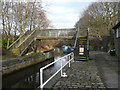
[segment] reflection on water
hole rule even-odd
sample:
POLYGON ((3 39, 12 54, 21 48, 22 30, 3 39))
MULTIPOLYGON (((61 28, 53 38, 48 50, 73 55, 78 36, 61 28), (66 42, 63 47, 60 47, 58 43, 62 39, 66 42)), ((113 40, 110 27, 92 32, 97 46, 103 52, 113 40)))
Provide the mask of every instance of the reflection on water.
MULTIPOLYGON (((3 88, 7 88, 5 87, 10 88, 35 88, 39 86, 40 85, 39 80, 39 69, 52 61, 54 61, 52 60, 48 60, 48 61, 35 65, 31 67, 29 67, 25 69, 18 72, 16 72, 10 75, 3 77, 3 88)), ((45 81, 59 69, 61 64, 60 65, 61 61, 61 60, 59 61, 50 67, 45 70, 44 71, 44 75, 43 73, 44 77, 44 81, 45 81)), ((55 51, 55 55, 54 60, 59 60, 58 59, 63 56, 62 50, 61 52, 60 49, 56 49, 55 51)), ((66 62, 66 60, 62 60, 64 61, 61 63, 65 64, 66 62)))

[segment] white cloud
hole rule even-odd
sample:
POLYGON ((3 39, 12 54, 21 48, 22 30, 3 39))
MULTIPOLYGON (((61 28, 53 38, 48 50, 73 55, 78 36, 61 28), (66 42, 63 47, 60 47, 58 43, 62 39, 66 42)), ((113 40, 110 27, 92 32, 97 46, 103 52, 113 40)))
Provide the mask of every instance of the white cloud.
POLYGON ((65 23, 61 22, 63 23, 60 22, 59 23, 55 23, 52 25, 57 26, 54 28, 73 28, 74 27, 74 23, 68 22, 70 23, 65 23))
POLYGON ((78 9, 80 8, 76 9, 74 8, 76 7, 72 7, 62 6, 51 6, 50 8, 49 6, 49 10, 52 12, 59 13, 67 13, 71 12, 76 13, 74 12, 79 12, 78 9))
POLYGON ((79 20, 80 12, 84 11, 82 10, 88 5, 84 5, 86 4, 81 2, 84 0, 43 0, 43 6, 48 6, 44 9, 47 11, 48 20, 49 18, 50 20, 51 21, 53 26, 56 28, 62 28, 67 27, 65 28, 69 27, 67 28, 71 27, 74 27, 75 23, 79 20))
POLYGON ((98 0, 43 0, 50 3, 69 3, 78 2, 76 3, 81 2, 96 2, 98 0))
POLYGON ((61 27, 67 27, 68 26, 69 28, 71 24, 69 25, 68 23, 72 22, 73 26, 72 24, 73 27, 75 23, 75 21, 76 23, 79 18, 79 10, 77 10, 72 7, 64 7, 66 6, 63 7, 55 5, 54 6, 50 6, 49 9, 46 9, 47 13, 48 11, 47 15, 50 20, 53 24, 55 28, 56 28, 60 27, 61 24, 61 27), (57 24, 55 23, 59 23, 59 25, 57 24))
MULTIPOLYGON (((62 14, 59 13, 55 14, 57 13, 49 14, 48 17, 51 21, 53 24, 54 25, 57 25, 54 23, 66 23, 68 25, 67 23, 71 23, 75 24, 79 19, 79 14, 76 14, 72 12, 68 12, 70 13, 60 13, 62 14)), ((61 24, 59 25, 63 25, 65 24, 61 24)), ((54 26, 56 27, 58 26, 54 26)))

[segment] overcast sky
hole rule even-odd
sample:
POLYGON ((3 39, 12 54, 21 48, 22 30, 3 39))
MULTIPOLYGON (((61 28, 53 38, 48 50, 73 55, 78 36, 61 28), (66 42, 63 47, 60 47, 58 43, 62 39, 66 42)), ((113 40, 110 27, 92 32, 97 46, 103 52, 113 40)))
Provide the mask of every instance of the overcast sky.
POLYGON ((73 28, 75 24, 79 19, 79 16, 80 18, 83 12, 87 7, 89 5, 93 2, 91 1, 96 1, 94 0, 86 0, 88 1, 84 0, 43 0, 43 5, 45 8, 47 15, 48 19, 50 20, 53 27, 56 28, 73 28))

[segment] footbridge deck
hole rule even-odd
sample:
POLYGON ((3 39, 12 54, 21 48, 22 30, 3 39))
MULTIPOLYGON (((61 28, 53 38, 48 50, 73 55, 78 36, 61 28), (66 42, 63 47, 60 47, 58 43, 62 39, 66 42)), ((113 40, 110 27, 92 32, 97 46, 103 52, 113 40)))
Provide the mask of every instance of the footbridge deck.
POLYGON ((42 39, 46 40, 57 39, 57 40, 62 39, 75 39, 77 34, 77 37, 84 38, 88 35, 85 33, 84 36, 81 36, 77 29, 75 28, 68 28, 66 29, 36 29, 32 31, 28 31, 17 39, 17 40, 10 45, 8 49, 12 51, 14 54, 14 52, 16 53, 17 51, 17 55, 22 55, 29 46, 32 45, 33 42, 37 39, 41 40, 42 39))

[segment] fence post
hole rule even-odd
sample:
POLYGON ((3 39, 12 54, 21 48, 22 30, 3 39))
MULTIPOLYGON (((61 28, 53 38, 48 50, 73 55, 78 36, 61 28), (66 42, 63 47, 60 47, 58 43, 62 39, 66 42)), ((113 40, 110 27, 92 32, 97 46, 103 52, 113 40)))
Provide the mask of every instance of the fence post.
POLYGON ((44 70, 40 69, 40 87, 42 90, 43 86, 43 71, 44 70))
POLYGON ((69 68, 70 66, 70 57, 71 55, 68 56, 69 62, 69 68))
MULTIPOLYGON (((62 58, 61 60, 61 68, 62 66, 62 58)), ((62 68, 61 70, 61 78, 62 76, 62 68)))

